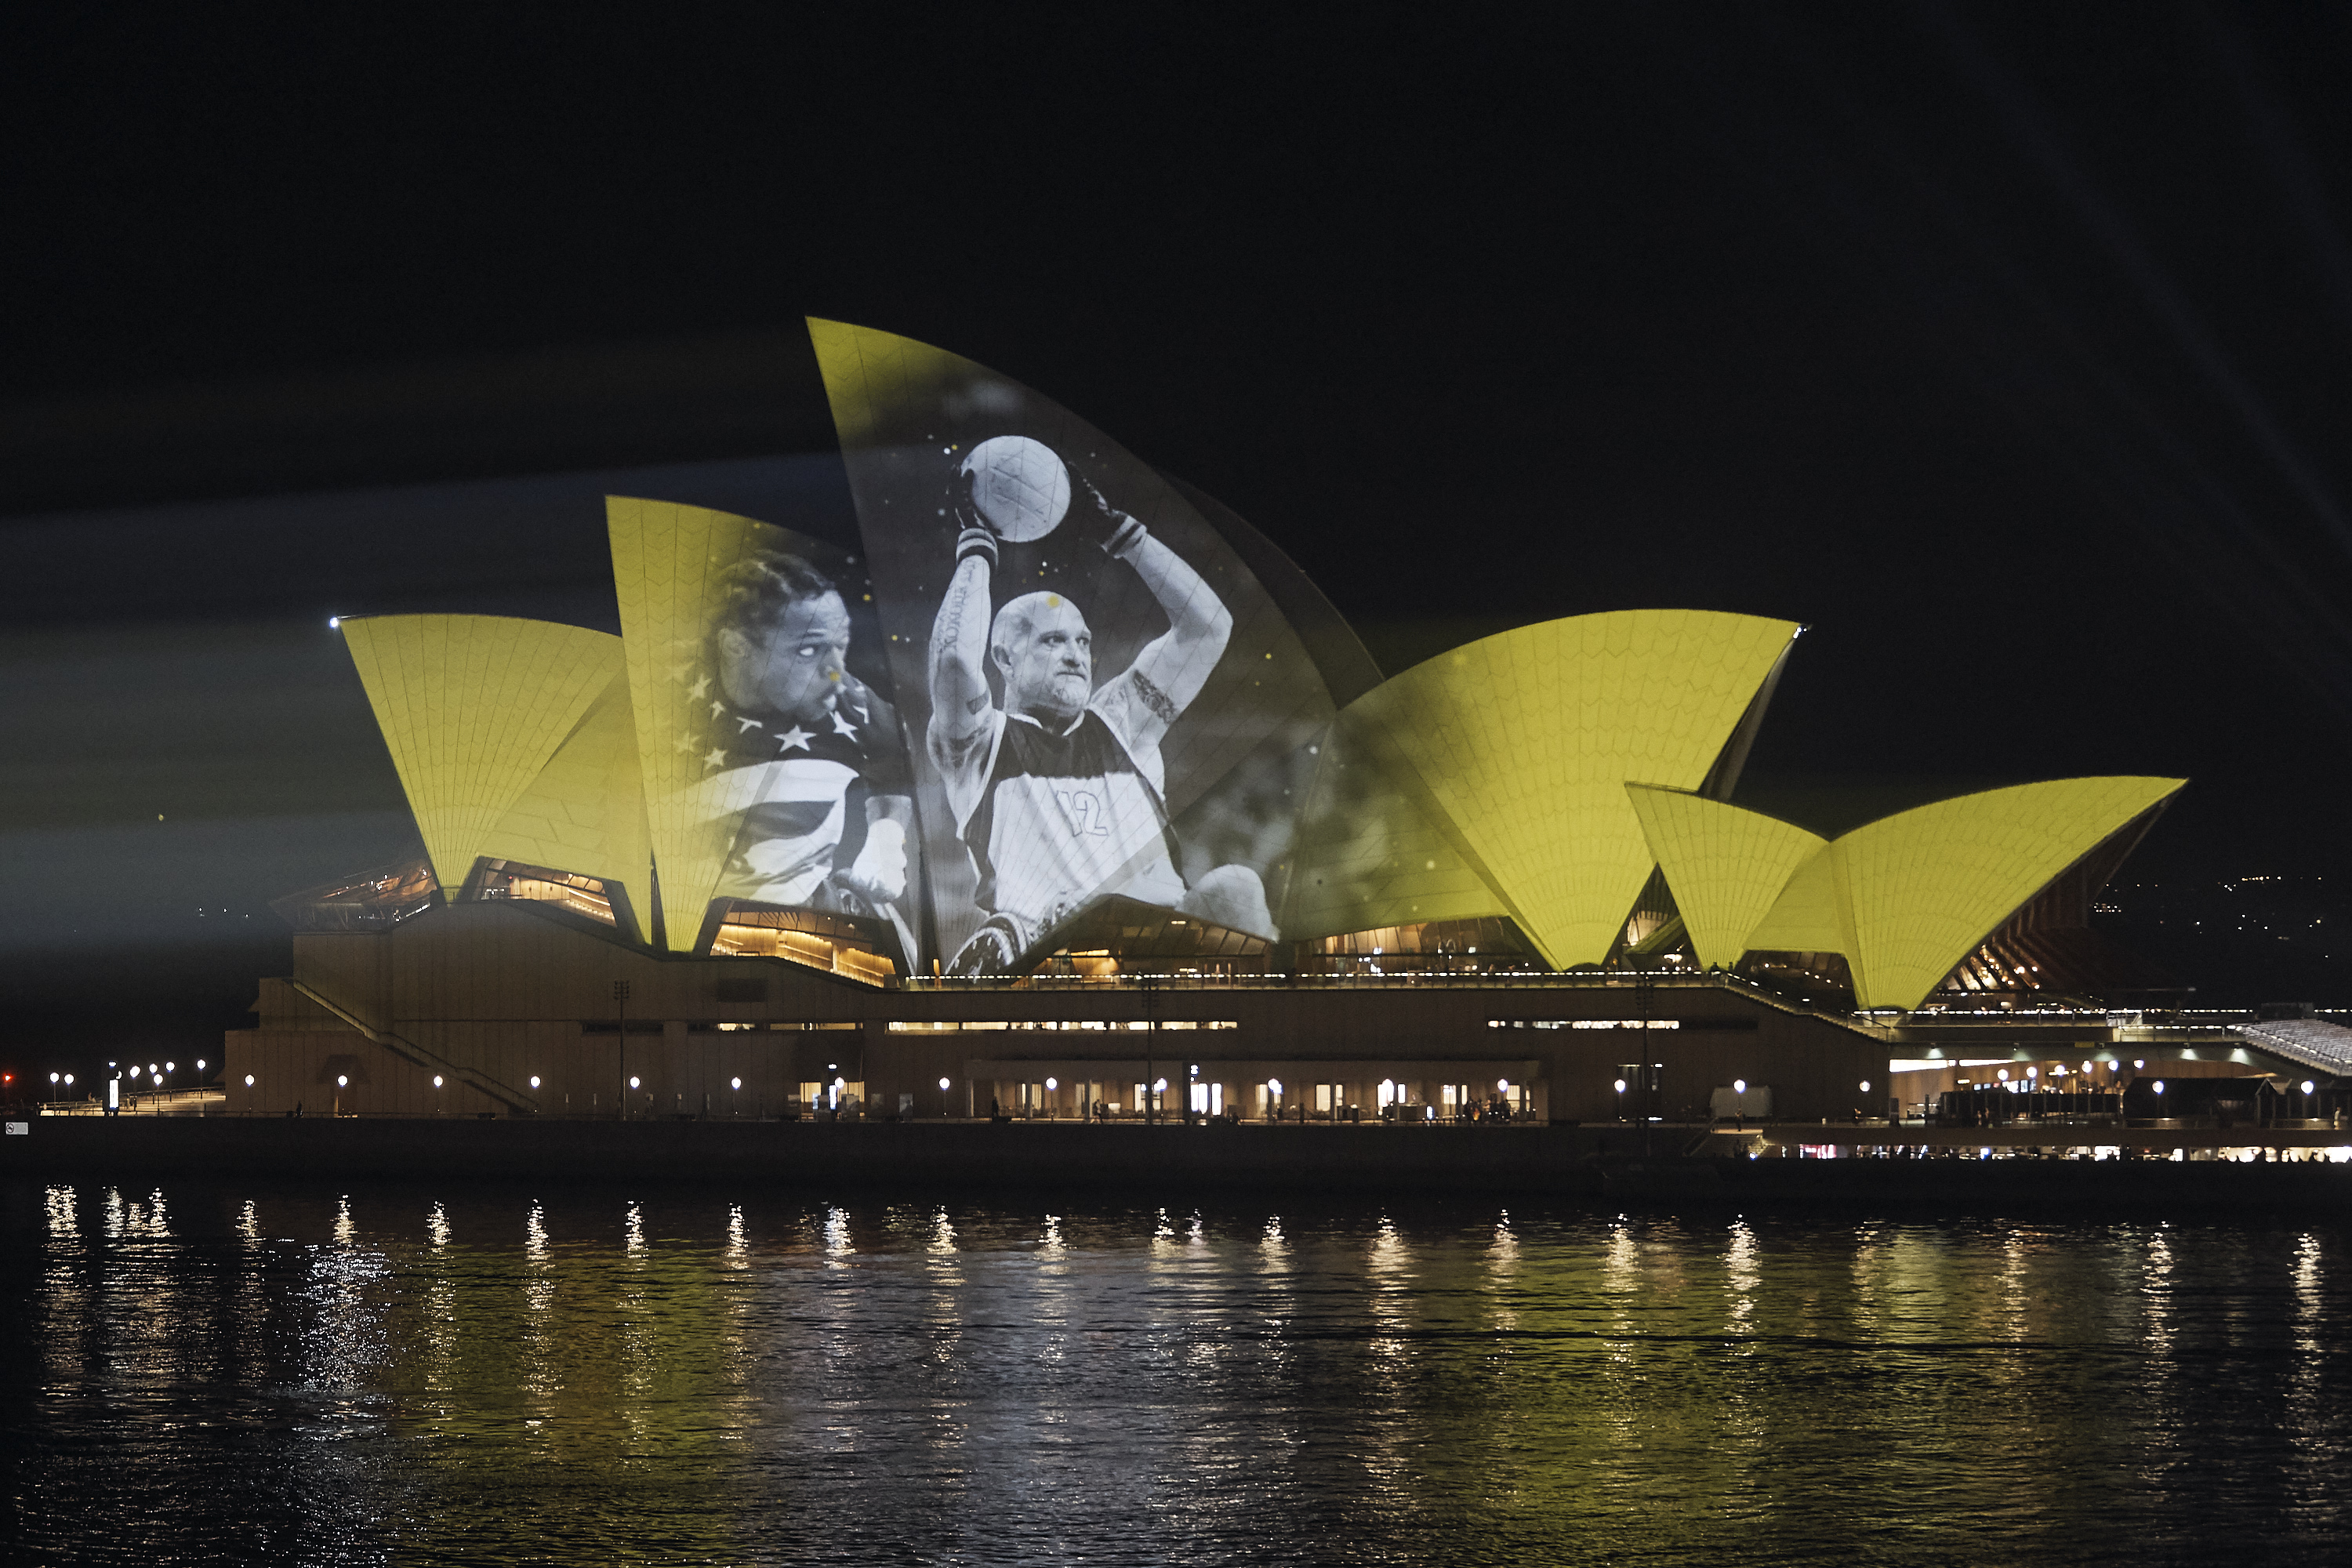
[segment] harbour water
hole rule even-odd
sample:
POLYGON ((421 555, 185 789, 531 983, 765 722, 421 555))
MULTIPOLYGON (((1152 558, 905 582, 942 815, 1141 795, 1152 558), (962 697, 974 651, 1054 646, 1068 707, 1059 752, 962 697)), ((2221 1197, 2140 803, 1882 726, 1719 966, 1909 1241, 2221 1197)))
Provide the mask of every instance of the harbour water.
POLYGON ((0 1184, 0 1423, 11 1471, 1 1552, 8 1563, 2330 1563, 2352 1559, 2352 1233, 2294 1220, 1772 1218, 1587 1205, 890 1202, 714 1186, 598 1190, 420 1184, 331 1187, 178 1179, 0 1184))

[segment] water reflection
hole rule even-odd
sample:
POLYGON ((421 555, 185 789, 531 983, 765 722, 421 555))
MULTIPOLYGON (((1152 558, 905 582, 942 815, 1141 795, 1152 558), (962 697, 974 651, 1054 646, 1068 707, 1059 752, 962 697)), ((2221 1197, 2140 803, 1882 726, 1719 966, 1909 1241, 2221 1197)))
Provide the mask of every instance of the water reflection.
POLYGON ((319 1196, 186 1184, 162 1191, 49 1183, 10 1206, 9 1254, 34 1261, 9 1329, 39 1348, 5 1414, 34 1496, 26 1560, 68 1561, 103 1517, 111 1557, 387 1561, 1570 1561, 2340 1560, 2352 1468, 2352 1375, 2338 1231, 2306 1227, 1837 1224, 1496 1207, 1413 1209, 813 1205, 758 1193, 482 1196, 392 1188, 319 1196))

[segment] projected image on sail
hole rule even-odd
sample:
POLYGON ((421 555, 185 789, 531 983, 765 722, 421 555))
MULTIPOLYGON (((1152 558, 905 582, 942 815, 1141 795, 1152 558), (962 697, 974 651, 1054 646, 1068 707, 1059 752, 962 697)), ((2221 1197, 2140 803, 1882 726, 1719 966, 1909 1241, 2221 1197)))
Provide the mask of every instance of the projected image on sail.
POLYGON ((907 963, 918 961, 919 916, 919 854, 908 753, 887 684, 864 572, 844 553, 777 527, 699 509, 614 500, 611 510, 617 578, 632 640, 653 651, 644 670, 649 813, 671 928, 690 918, 698 931, 711 900, 811 910, 890 924, 907 963))
POLYGON ((917 765, 919 811, 931 860, 939 950, 949 973, 1014 970, 1089 905, 1113 895, 1271 940, 1296 798, 1257 788, 1221 790, 1250 759, 1305 752, 1328 722, 1333 708, 1316 664, 1235 550, 1168 480, 1060 408, 981 367, 901 338, 813 322, 841 435, 917 765), (1217 830, 1198 844, 1246 845, 1247 854, 1212 862, 1178 828, 1206 817, 1217 830))

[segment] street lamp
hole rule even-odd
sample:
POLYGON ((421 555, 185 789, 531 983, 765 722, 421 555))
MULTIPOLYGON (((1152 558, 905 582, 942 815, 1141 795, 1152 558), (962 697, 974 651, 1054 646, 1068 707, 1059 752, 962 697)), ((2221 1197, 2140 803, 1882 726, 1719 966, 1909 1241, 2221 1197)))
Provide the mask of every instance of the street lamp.
MULTIPOLYGON (((611 983, 611 994, 618 1011, 618 1045, 616 1052, 616 1076, 625 1073, 626 1033, 626 1005, 633 992, 632 981, 617 979, 611 983)), ((626 1094, 617 1095, 616 1117, 626 1120, 626 1094)), ((635 1079, 629 1079, 629 1088, 635 1088, 635 1079)))
POLYGON ((942 1095, 942 1114, 943 1120, 950 1115, 950 1110, 947 1097, 951 1086, 950 1078, 943 1077, 939 1079, 939 1087, 942 1095))

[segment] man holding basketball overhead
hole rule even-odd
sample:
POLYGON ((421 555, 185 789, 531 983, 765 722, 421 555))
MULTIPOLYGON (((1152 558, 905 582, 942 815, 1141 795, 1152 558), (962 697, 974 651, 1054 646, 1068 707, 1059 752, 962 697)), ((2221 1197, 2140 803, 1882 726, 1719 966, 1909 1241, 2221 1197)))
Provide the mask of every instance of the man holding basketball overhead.
POLYGON ((1218 665, 1234 626, 1231 613, 1198 573, 1081 479, 1074 497, 1070 473, 1051 448, 1024 437, 1000 437, 974 447, 956 474, 957 561, 929 641, 928 753, 942 776, 948 802, 978 874, 977 901, 991 916, 951 961, 950 973, 1001 972, 1097 892, 1113 891, 1247 931, 1271 931, 1262 882, 1248 867, 1222 866, 1188 890, 1175 869, 1160 742, 1218 665), (1167 617, 1169 629, 1145 646, 1126 670, 1096 687, 1090 629, 1079 606, 1059 593, 1025 593, 989 614, 1000 541, 1029 542, 1054 531, 1066 519, 1100 549, 1134 570, 1167 617))

